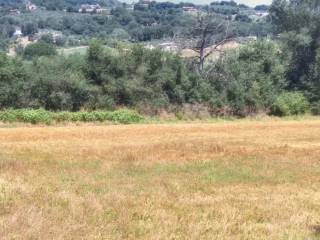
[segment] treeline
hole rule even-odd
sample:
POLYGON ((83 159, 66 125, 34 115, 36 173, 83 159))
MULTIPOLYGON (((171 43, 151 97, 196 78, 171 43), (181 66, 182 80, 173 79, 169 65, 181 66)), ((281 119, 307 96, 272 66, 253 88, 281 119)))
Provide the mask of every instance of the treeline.
POLYGON ((106 48, 98 41, 92 41, 86 55, 72 55, 68 56, 58 55, 54 48, 50 49, 50 41, 40 40, 37 46, 30 45, 21 53, 22 57, 10 58, 4 54, 0 54, 0 108, 42 108, 55 111, 65 110, 74 111, 82 109, 92 110, 103 109, 111 109, 123 106, 137 109, 146 113, 157 113, 163 109, 175 111, 187 111, 186 106, 193 106, 192 111, 206 111, 212 115, 229 115, 244 116, 256 114, 260 112, 279 115, 288 115, 306 113, 311 111, 318 115, 320 111, 320 26, 319 3, 315 0, 307 1, 294 1, 276 0, 270 8, 271 18, 278 35, 278 40, 267 39, 255 41, 221 55, 218 60, 208 60, 201 72, 196 66, 198 62, 193 59, 182 59, 179 55, 162 52, 158 49, 149 50, 139 45, 128 46, 120 44, 114 49, 106 48))
POLYGON ((292 113, 283 108, 289 107, 298 109, 298 113, 308 111, 308 105, 304 96, 299 93, 295 95, 285 94, 288 83, 286 79, 287 61, 282 55, 277 44, 270 41, 260 41, 249 44, 241 48, 237 51, 228 53, 219 60, 207 65, 202 74, 197 73, 192 60, 184 60, 178 55, 163 52, 158 49, 148 50, 139 45, 135 45, 131 48, 127 46, 118 46, 117 51, 106 48, 97 41, 93 41, 85 56, 76 54, 71 56, 55 55, 50 57, 35 55, 30 62, 17 58, 10 58, 1 53, 0 62, 0 108, 44 108, 48 110, 59 111, 63 110, 76 111, 83 109, 93 110, 98 109, 111 109, 121 106, 135 108, 146 113, 154 114, 163 109, 173 109, 177 112, 187 104, 191 106, 200 106, 213 115, 229 115, 244 116, 261 112, 283 114, 292 113), (292 102, 298 98, 302 98, 297 102, 292 102))
POLYGON ((119 47, 117 52, 106 49, 97 42, 93 42, 90 47, 86 56, 74 55, 67 57, 60 55, 48 57, 35 57, 32 62, 21 60, 17 58, 9 58, 3 53, 0 59, 0 108, 37 108, 42 107, 49 110, 70 110, 74 111, 84 108, 91 109, 112 108, 119 105, 134 106, 150 105, 156 107, 163 107, 169 104, 177 104, 186 102, 187 94, 192 86, 192 73, 187 70, 181 58, 175 55, 165 53, 158 50, 147 50, 138 45, 129 50, 119 47))

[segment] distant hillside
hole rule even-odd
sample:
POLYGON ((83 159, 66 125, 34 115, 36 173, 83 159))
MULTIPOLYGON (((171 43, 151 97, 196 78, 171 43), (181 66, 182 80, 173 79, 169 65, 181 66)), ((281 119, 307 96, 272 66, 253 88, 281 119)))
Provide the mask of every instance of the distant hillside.
POLYGON ((24 0, 0 0, 0 6, 21 6, 24 2, 24 0))
MULTIPOLYGON (((32 0, 31 2, 39 6, 45 7, 52 10, 57 9, 61 9, 71 7, 77 7, 81 5, 82 4, 97 4, 97 3, 103 6, 115 6, 119 4, 118 0, 32 0)), ((27 0, 0 0, 0 6, 23 7, 26 1, 27 0)))
POLYGON ((104 6, 109 6, 117 4, 119 4, 120 3, 116 0, 33 0, 34 3, 39 5, 46 6, 51 5, 60 6, 62 5, 66 7, 78 6, 82 4, 96 4, 96 3, 100 4, 104 6))
MULTIPOLYGON (((266 4, 271 4, 272 2, 272 0, 234 0, 239 4, 244 4, 253 7, 257 5, 266 4)), ((218 0, 156 0, 160 2, 165 2, 167 1, 176 3, 185 2, 190 2, 196 4, 210 4, 211 2, 220 1, 218 0)), ((122 2, 132 3, 132 0, 119 0, 122 2)))

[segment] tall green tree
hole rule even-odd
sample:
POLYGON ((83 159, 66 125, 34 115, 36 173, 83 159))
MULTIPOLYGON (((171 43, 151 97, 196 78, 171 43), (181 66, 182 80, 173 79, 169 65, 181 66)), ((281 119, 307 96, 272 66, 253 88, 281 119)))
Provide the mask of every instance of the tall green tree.
POLYGON ((278 95, 282 92, 286 85, 285 70, 286 72, 286 61, 281 55, 278 45, 272 42, 264 41, 257 41, 242 47, 238 51, 233 51, 224 56, 211 66, 207 66, 204 76, 207 76, 202 85, 204 95, 203 97, 206 102, 210 102, 215 106, 219 108, 227 107, 232 114, 244 116, 256 113, 260 111, 268 112, 278 95))
POLYGON ((27 82, 28 78, 23 62, 17 59, 12 59, 7 57, 5 53, 0 53, 0 108, 6 108, 13 107, 17 108, 22 107, 26 107, 29 99, 28 83, 27 82))
POLYGON ((284 47, 282 52, 287 55, 290 61, 287 73, 287 78, 289 81, 288 90, 297 90, 304 91, 311 101, 320 101, 320 91, 318 82, 320 77, 318 68, 319 64, 320 38, 320 1, 316 0, 292 0, 288 1, 284 0, 274 0, 274 1, 270 9, 271 17, 277 32, 281 34, 281 39, 284 47))

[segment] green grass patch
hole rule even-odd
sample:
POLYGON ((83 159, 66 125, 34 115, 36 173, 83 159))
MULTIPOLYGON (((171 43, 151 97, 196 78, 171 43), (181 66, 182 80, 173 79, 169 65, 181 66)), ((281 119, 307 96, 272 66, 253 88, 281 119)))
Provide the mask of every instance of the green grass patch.
POLYGON ((151 181, 151 179, 159 177, 169 179, 181 178, 182 179, 197 179, 198 184, 223 184, 246 183, 267 183, 271 184, 290 183, 295 182, 298 177, 298 173, 292 169, 288 169, 278 168, 265 160, 253 158, 253 159, 232 160, 220 159, 212 160, 212 161, 180 163, 167 163, 155 164, 151 166, 146 166, 134 163, 117 165, 112 171, 112 176, 117 177, 129 177, 136 180, 151 181))

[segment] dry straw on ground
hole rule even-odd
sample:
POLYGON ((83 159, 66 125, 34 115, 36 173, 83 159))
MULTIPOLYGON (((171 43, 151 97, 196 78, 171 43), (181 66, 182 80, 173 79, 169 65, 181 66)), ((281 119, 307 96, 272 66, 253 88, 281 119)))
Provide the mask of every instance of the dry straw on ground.
POLYGON ((208 124, 180 124, 109 126, 37 127, 0 128, 0 239, 320 239, 320 120, 314 119, 301 121, 248 121, 208 124))

